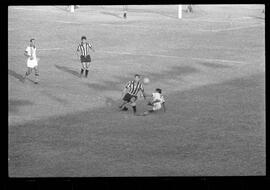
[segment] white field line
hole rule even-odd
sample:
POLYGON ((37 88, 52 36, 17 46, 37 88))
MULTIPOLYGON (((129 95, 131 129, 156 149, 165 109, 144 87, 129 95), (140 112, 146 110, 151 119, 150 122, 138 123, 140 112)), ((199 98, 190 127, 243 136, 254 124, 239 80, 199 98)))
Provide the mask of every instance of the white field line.
MULTIPOLYGON (((93 25, 96 24, 94 25, 99 25, 111 27, 120 27, 131 28, 135 28, 150 29, 151 27, 142 26, 136 25, 128 25, 124 24, 108 23, 93 23, 93 25)), ((81 22, 76 22, 66 21, 56 20, 52 22, 54 22, 68 24, 85 24, 89 25, 89 23, 81 22)))
MULTIPOLYGON (((186 21, 191 22, 189 21, 200 22, 209 22, 220 23, 218 22, 223 23, 230 23, 236 21, 234 20, 249 20, 254 18, 251 17, 241 17, 237 18, 224 18, 224 20, 219 19, 213 20, 215 19, 182 19, 182 21, 186 21)), ((241 21, 237 21, 239 22, 241 21)))
MULTIPOLYGON (((10 7, 10 9, 21 10, 34 11, 44 11, 48 12, 48 9, 44 9, 32 8, 16 7, 10 7)), ((46 6, 44 7, 48 7, 48 8, 50 7, 46 6)))
POLYGON ((38 49, 38 51, 50 51, 55 50, 66 49, 64 48, 44 48, 42 49, 38 49))
POLYGON ((262 26, 264 26, 264 24, 254 24, 256 25, 245 26, 239 27, 235 27, 223 29, 212 30, 208 30, 200 29, 197 31, 210 32, 218 32, 227 31, 238 30, 250 28, 262 26))
POLYGON ((78 22, 65 21, 55 20, 57 21, 53 21, 55 22, 69 24, 83 24, 78 22))
MULTIPOLYGON (((186 57, 170 55, 152 54, 141 54, 129 52, 119 51, 118 52, 114 51, 96 51, 96 53, 102 53, 115 54, 126 55, 143 56, 161 57, 168 58, 184 59, 188 59, 202 61, 214 62, 231 63, 244 64, 247 62, 241 61, 232 60, 218 59, 206 58, 186 57)), ((37 49, 40 51, 46 51, 55 50, 68 49, 66 48, 45 48, 43 49, 37 49)))
POLYGON ((244 64, 247 62, 241 61, 230 60, 218 59, 202 58, 194 58, 193 56, 193 58, 177 56, 169 55, 153 54, 139 54, 128 52, 122 52, 106 51, 101 51, 99 52, 105 53, 116 54, 131 55, 148 56, 161 57, 172 58, 185 59, 189 59, 203 61, 215 62, 230 63, 244 64))

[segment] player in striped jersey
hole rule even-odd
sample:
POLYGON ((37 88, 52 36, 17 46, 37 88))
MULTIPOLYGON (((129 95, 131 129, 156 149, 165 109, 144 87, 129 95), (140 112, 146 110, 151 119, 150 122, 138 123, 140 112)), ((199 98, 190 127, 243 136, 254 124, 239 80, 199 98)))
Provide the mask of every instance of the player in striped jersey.
POLYGON ((84 36, 81 37, 81 42, 78 46, 77 49, 77 53, 80 52, 80 58, 82 66, 80 76, 82 77, 84 70, 85 72, 85 77, 87 78, 89 70, 89 68, 91 60, 90 53, 90 49, 94 52, 95 52, 94 47, 93 49, 92 45, 87 42, 86 41, 86 37, 84 36))
POLYGON ((136 101, 138 96, 136 95, 141 91, 145 99, 146 97, 142 83, 140 81, 140 75, 136 74, 134 80, 128 82, 125 87, 123 91, 123 102, 119 108, 124 111, 126 111, 129 109, 125 106, 128 104, 130 104, 131 105, 133 109, 133 113, 136 114, 136 105, 135 101, 136 101))

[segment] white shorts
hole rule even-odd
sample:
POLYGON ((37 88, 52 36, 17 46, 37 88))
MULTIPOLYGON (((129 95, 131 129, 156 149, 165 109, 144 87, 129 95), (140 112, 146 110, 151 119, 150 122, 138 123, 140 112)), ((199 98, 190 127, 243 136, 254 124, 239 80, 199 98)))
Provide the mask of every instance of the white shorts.
POLYGON ((162 106, 160 102, 156 103, 153 105, 153 111, 156 111, 162 108, 162 106))
POLYGON ((27 63, 27 67, 33 68, 38 65, 38 60, 36 59, 30 60, 30 58, 28 58, 27 63))

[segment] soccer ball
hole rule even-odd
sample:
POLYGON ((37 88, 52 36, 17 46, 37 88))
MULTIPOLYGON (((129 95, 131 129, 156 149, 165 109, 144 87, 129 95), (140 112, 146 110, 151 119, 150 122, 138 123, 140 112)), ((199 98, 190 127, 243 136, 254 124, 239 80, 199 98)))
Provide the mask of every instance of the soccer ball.
POLYGON ((145 77, 143 80, 144 83, 147 84, 150 82, 149 78, 145 77))

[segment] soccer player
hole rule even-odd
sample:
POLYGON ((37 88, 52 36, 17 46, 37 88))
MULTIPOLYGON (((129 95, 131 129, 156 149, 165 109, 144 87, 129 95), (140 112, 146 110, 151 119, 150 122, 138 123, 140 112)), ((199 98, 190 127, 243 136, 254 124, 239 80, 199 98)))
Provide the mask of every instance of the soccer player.
POLYGON ((126 19, 127 17, 127 15, 128 5, 124 5, 123 7, 124 15, 123 13, 123 18, 126 19))
POLYGON ((157 111, 161 109, 162 107, 164 112, 166 111, 165 102, 164 98, 162 94, 162 89, 157 88, 153 94, 152 92, 151 98, 152 96, 152 100, 147 104, 153 107, 152 108, 152 109, 143 113, 142 116, 145 116, 149 114, 157 111))
POLYGON ((35 73, 35 82, 33 83, 38 84, 38 78, 39 74, 38 67, 38 61, 36 56, 36 52, 35 39, 31 38, 33 39, 30 39, 30 45, 28 46, 27 47, 24 53, 25 56, 28 57, 27 62, 27 70, 24 77, 24 80, 31 74, 33 69, 34 69, 35 73))
POLYGON ((90 48, 94 53, 95 51, 91 44, 90 44, 86 41, 86 37, 84 36, 81 37, 81 42, 78 46, 77 49, 77 53, 80 52, 80 58, 82 66, 81 70, 80 77, 82 77, 84 70, 85 72, 85 77, 87 78, 89 70, 89 68, 91 60, 90 53, 90 48))
POLYGON ((141 75, 135 74, 135 79, 131 81, 128 82, 125 87, 122 93, 124 95, 122 101, 123 99, 123 103, 119 107, 122 111, 126 111, 129 109, 125 106, 128 104, 132 106, 133 112, 135 115, 136 113, 136 105, 135 100, 136 102, 138 95, 137 97, 138 92, 142 92, 142 93, 145 99, 146 97, 144 91, 144 89, 142 84, 140 81, 141 77, 139 76, 141 75))

